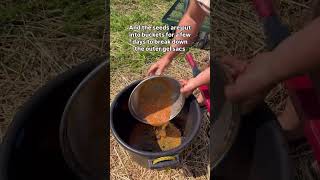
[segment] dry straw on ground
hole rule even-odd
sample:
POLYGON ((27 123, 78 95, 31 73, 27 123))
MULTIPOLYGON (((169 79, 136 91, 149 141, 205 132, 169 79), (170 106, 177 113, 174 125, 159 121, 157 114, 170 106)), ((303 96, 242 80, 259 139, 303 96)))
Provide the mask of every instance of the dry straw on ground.
MULTIPOLYGON (((137 179, 141 180, 158 179, 160 180, 165 179, 208 179, 208 165, 209 161, 208 150, 208 138, 207 134, 209 122, 208 118, 203 117, 200 131, 198 135, 194 140, 191 146, 186 149, 182 154, 181 159, 181 168, 159 171, 146 169, 140 166, 131 159, 126 150, 117 143, 114 137, 110 134, 110 151, 111 179, 137 179)), ((111 72, 111 102, 120 90, 134 81, 143 78, 144 74, 133 73, 128 69, 122 69, 115 72, 111 72)), ((191 68, 186 64, 175 62, 172 65, 165 74, 175 77, 177 79, 188 79, 192 77, 191 68)), ((203 60, 198 64, 205 64, 206 58, 199 58, 203 60)), ((203 55, 204 57, 208 54, 204 51, 203 55)), ((142 69, 148 69, 147 65, 142 69)))
MULTIPOLYGON (((6 27, 11 29, 10 33, 0 35, 0 124, 0 136, 3 136, 15 113, 22 104, 40 87, 58 74, 85 60, 101 55, 102 40, 83 37, 75 37, 61 32, 62 18, 47 18, 40 21, 32 22, 25 20, 21 25, 13 25, 6 27)), ((213 40, 213 49, 214 53, 226 55, 226 54, 237 55, 245 59, 265 50, 264 39, 261 26, 253 10, 251 2, 242 0, 236 1, 217 0, 214 4, 212 18, 214 18, 212 29, 214 33, 213 40)), ((176 170, 154 171, 145 169, 132 162, 125 150, 110 135, 110 151, 111 179, 208 179, 207 165, 208 161, 207 150, 208 140, 205 132, 209 122, 204 121, 199 135, 192 145, 185 152, 182 159, 182 168, 176 170)), ((293 32, 303 27, 304 18, 310 11, 310 0, 281 0, 279 4, 282 20, 289 25, 293 32)), ((130 69, 122 69, 111 73, 111 101, 120 90, 131 82, 144 76, 142 71, 140 74, 131 73, 130 69)), ((280 84, 269 94, 267 100, 274 111, 281 111, 286 94, 280 84)), ((185 64, 175 63, 167 73, 178 78, 191 78, 190 68, 185 64)), ((299 154, 294 157, 297 167, 297 179, 307 179, 302 168, 306 168, 305 162, 310 160, 310 152, 303 155, 299 154)))
POLYGON ((2 30, 8 34, 0 34, 0 102, 0 135, 2 138, 14 115, 18 109, 36 90, 58 74, 63 72, 72 67, 91 58, 102 56, 102 39, 93 39, 86 37, 76 36, 72 36, 62 32, 61 29, 63 22, 62 18, 49 18, 39 21, 26 21, 19 25, 11 24, 1 27, 11 29, 10 31, 2 30))
MULTIPOLYGON (((236 55, 245 60, 249 59, 257 54, 266 50, 264 39, 263 30, 258 18, 254 12, 251 1, 232 1, 218 0, 213 3, 213 12, 211 15, 213 19, 213 25, 211 29, 213 31, 212 44, 212 52, 218 55, 236 55)), ((142 168, 130 160, 128 155, 115 141, 111 135, 110 145, 111 157, 111 178, 114 179, 206 179, 206 176, 194 177, 186 175, 183 170, 190 167, 182 163, 182 169, 178 170, 162 171, 153 171, 142 168)), ((279 13, 284 23, 288 24, 291 31, 296 31, 302 27, 305 18, 308 14, 310 10, 310 1, 296 0, 282 0, 277 5, 280 9, 279 13)), ((112 76, 111 95, 111 101, 117 92, 126 85, 135 80, 144 76, 140 74, 132 74, 129 69, 123 69, 116 72, 111 72, 112 76)), ((281 112, 284 106, 284 103, 287 97, 286 93, 283 87, 279 83, 269 94, 266 99, 270 107, 277 113, 281 112)), ((186 72, 187 67, 181 64, 175 64, 169 72, 180 76, 186 72)), ((297 179, 302 179, 307 176, 301 170, 301 165, 306 161, 306 157, 295 161, 297 165, 297 179)), ((192 163, 192 158, 198 158, 196 154, 183 161, 192 163)), ((206 170, 204 165, 201 169, 195 169, 201 171, 206 170)), ((193 151, 192 146, 188 151, 193 151)), ((207 159, 203 158, 201 160, 207 161, 207 159)), ((310 160, 310 153, 308 157, 310 160)))

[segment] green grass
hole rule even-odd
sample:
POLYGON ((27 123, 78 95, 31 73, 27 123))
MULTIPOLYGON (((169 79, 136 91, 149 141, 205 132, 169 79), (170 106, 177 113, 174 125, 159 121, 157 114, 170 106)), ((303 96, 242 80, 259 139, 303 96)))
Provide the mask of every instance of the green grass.
MULTIPOLYGON (((145 52, 147 51, 138 52, 134 51, 133 46, 129 41, 129 34, 131 31, 127 28, 131 25, 149 25, 153 26, 160 25, 166 25, 161 22, 162 18, 169 9, 174 4, 175 0, 158 1, 154 0, 111 0, 110 33, 111 53, 110 51, 111 72, 117 69, 126 68, 130 68, 134 72, 145 73, 146 70, 144 65, 154 62, 161 57, 165 53, 161 52, 145 52)), ((200 50, 192 48, 192 52, 196 55, 200 54, 200 50)), ((179 62, 184 63, 183 57, 176 58, 179 62)), ((157 38, 158 40, 161 39, 165 40, 168 38, 157 38)), ((169 47, 169 45, 162 45, 165 47, 169 47)))
MULTIPOLYGON (((131 0, 124 1, 116 0, 111 0, 110 33, 111 41, 111 71, 115 69, 125 67, 129 67, 138 72, 144 64, 147 63, 153 62, 163 54, 162 52, 137 52, 133 50, 133 45, 129 43, 129 33, 132 32, 128 29, 130 25, 140 24, 141 25, 149 25, 153 26, 158 25, 165 25, 160 21, 163 16, 173 3, 175 1, 166 1, 144 0, 137 1, 131 0)), ((160 39, 167 39, 165 38, 157 38, 160 39)))

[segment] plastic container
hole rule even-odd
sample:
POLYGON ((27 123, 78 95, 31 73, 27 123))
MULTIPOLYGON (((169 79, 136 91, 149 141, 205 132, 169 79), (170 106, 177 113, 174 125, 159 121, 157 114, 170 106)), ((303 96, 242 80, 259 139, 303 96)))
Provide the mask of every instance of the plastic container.
POLYGON ((107 159, 106 154, 106 133, 107 125, 106 120, 108 116, 108 105, 107 100, 109 92, 107 84, 111 81, 107 70, 109 70, 108 61, 103 61, 96 66, 79 84, 69 99, 64 111, 60 125, 60 145, 64 158, 71 169, 84 180, 89 179, 101 180, 105 178, 106 174, 105 172, 107 159))
POLYGON ((201 124, 201 115, 200 108, 194 96, 190 96, 190 97, 186 99, 185 104, 183 108, 176 118, 170 121, 182 132, 182 140, 181 145, 174 149, 166 151, 162 151, 159 149, 148 149, 148 147, 138 147, 133 144, 130 144, 129 141, 130 137, 135 136, 133 129, 138 126, 144 128, 153 128, 153 126, 142 123, 134 118, 131 114, 128 107, 128 102, 130 94, 140 81, 136 81, 125 88, 119 93, 113 101, 111 108, 110 115, 110 127, 113 134, 115 138, 118 142, 122 146, 128 151, 132 159, 136 162, 143 167, 151 169, 156 169, 171 168, 179 166, 180 162, 179 157, 181 152, 187 148, 191 143, 196 136, 201 124))
POLYGON ((60 147, 59 134, 59 129, 63 111, 68 100, 75 89, 79 84, 101 61, 91 61, 80 65, 58 76, 54 79, 50 81, 36 92, 20 109, 12 121, 3 140, 0 150, 0 180, 31 179, 36 180, 55 180, 60 179, 77 180, 81 180, 80 174, 76 173, 69 168, 64 158, 60 147))
POLYGON ((230 180, 269 180, 273 179, 278 180, 290 180, 294 179, 287 145, 275 116, 265 103, 247 115, 241 117, 241 126, 237 136, 231 148, 224 158, 210 173, 213 179, 230 180))

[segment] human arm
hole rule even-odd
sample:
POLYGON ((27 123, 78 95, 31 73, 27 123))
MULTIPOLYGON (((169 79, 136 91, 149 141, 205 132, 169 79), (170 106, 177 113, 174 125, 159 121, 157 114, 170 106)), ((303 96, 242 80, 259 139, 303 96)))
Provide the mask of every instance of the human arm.
POLYGON ((197 76, 188 80, 189 81, 184 81, 182 85, 181 92, 187 96, 191 94, 195 89, 203 85, 207 85, 210 84, 210 68, 207 68, 203 71, 197 76))
POLYGON ((277 46, 272 52, 262 53, 252 59, 250 64, 247 65, 237 77, 233 83, 226 87, 226 96, 233 101, 242 101, 254 94, 261 94, 270 89, 278 83, 289 78, 311 71, 320 67, 320 37, 318 34, 320 31, 320 18, 316 19, 310 24, 300 31, 289 37, 277 46))
POLYGON ((320 30, 320 18, 317 18, 304 28, 300 31, 294 34, 285 40, 277 47, 275 49, 272 53, 273 58, 272 60, 272 68, 277 72, 276 76, 278 81, 284 80, 294 76, 303 74, 310 71, 318 69, 320 66, 320 38, 319 34, 320 30))
MULTIPOLYGON (((185 40, 189 43, 185 44, 171 44, 171 47, 177 48, 180 47, 185 47, 190 46, 197 36, 198 33, 202 23, 203 22, 206 15, 206 14, 198 4, 195 0, 191 0, 187 10, 186 12, 180 21, 178 25, 179 26, 191 26, 191 30, 176 30, 176 34, 178 34, 183 31, 183 33, 191 34, 190 37, 175 36, 173 40, 185 40)), ((159 60, 150 67, 148 71, 148 75, 161 74, 162 74, 165 69, 171 62, 179 53, 178 51, 169 51, 163 55, 159 60)))

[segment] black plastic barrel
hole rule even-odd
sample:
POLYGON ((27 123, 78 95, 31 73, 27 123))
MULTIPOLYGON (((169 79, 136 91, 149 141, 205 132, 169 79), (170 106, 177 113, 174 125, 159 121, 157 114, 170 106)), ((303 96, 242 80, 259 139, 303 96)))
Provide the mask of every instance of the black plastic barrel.
POLYGON ((97 180, 104 180, 106 176, 106 166, 108 158, 106 156, 106 135, 108 111, 109 105, 107 102, 108 94, 108 85, 110 77, 108 73, 109 65, 108 61, 103 61, 82 80, 69 99, 64 111, 60 125, 60 143, 64 158, 73 171, 80 176, 84 180, 90 179, 97 180))
POLYGON ((110 115, 110 127, 113 134, 115 138, 129 153, 132 159, 136 162, 143 167, 153 169, 159 169, 171 167, 175 167, 179 166, 180 162, 179 157, 182 151, 186 149, 190 145, 192 141, 196 136, 201 124, 201 115, 200 108, 194 96, 188 97, 182 110, 177 117, 170 121, 182 132, 182 141, 181 145, 174 149, 166 151, 162 151, 159 149, 148 149, 148 147, 140 147, 129 143, 130 137, 134 136, 134 128, 138 126, 145 128, 154 128, 150 125, 144 124, 132 117, 128 108, 128 102, 130 94, 140 81, 136 81, 125 88, 119 93, 113 101, 111 108, 110 115))
POLYGON ((293 173, 287 145, 284 137, 281 131, 279 123, 277 121, 276 117, 266 104, 262 104, 253 111, 241 117, 241 126, 236 139, 230 150, 216 168, 212 170, 211 175, 212 179, 225 180, 235 180, 233 179, 242 180, 293 180, 293 173))
POLYGON ((75 67, 66 72, 61 74, 34 93, 34 95, 23 105, 15 116, 7 131, 0 148, 0 180, 30 179, 37 180, 80 180, 80 175, 71 170, 64 159, 60 146, 59 135, 59 129, 62 115, 66 104, 71 95, 79 84, 101 61, 101 60, 87 62, 75 67))

